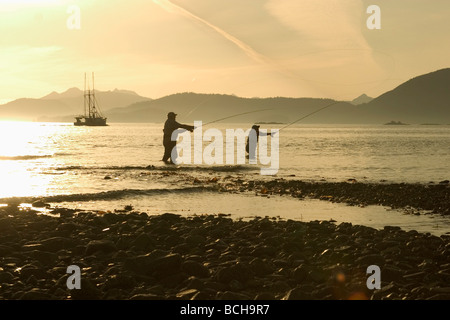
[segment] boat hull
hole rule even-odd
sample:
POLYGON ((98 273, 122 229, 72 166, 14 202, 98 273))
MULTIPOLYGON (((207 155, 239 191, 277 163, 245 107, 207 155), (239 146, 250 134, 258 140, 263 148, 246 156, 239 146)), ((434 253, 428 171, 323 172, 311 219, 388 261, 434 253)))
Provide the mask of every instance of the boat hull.
POLYGON ((74 125, 77 126, 108 126, 108 124, 106 122, 107 119, 105 118, 88 118, 82 117, 84 118, 76 118, 77 121, 74 122, 74 125))

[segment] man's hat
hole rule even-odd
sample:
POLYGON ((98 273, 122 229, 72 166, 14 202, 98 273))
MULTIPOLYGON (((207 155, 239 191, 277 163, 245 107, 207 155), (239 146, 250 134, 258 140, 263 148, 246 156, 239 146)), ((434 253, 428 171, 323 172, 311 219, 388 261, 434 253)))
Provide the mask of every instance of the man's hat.
POLYGON ((259 129, 260 127, 260 126, 255 124, 255 125, 252 126, 252 129, 259 129))
POLYGON ((173 112, 169 112, 167 116, 170 118, 171 117, 176 117, 174 116, 178 115, 173 112))

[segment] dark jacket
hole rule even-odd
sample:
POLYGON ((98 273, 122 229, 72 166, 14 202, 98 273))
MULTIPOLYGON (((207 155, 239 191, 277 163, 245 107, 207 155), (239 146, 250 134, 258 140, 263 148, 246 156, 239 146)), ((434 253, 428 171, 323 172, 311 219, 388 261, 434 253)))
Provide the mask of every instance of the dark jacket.
POLYGON ((187 125, 178 123, 176 120, 172 119, 167 119, 164 126, 163 133, 164 131, 163 143, 170 143, 172 134, 176 129, 182 128, 190 131, 194 130, 194 126, 187 125))

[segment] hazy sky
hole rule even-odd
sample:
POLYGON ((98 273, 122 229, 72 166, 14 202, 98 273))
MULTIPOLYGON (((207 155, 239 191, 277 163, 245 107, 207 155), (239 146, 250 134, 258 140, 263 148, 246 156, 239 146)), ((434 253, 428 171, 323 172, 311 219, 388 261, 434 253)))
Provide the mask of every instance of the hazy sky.
POLYGON ((178 92, 222 93, 248 97, 286 96, 293 97, 319 97, 339 99, 352 99, 364 93, 375 97, 415 76, 450 66, 450 0, 385 0, 377 1, 353 0, 112 0, 0 0, 0 102, 21 97, 39 98, 53 91, 61 92, 71 87, 83 87, 84 72, 96 72, 96 89, 111 90, 115 88, 133 90, 142 95, 155 98, 178 92), (369 30, 365 24, 368 18, 367 7, 375 4, 381 8, 381 30, 369 30), (79 30, 76 18, 77 7, 80 11, 79 30))

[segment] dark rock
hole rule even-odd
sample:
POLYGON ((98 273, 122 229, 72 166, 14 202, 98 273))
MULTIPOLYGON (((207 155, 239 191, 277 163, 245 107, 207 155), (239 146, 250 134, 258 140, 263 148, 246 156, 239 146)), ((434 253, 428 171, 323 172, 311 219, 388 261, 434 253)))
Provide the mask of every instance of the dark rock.
POLYGON ((117 249, 114 243, 110 240, 93 240, 88 243, 88 244, 85 251, 85 255, 91 255, 97 252, 110 253, 116 251, 117 249))
POLYGON ((272 257, 276 254, 278 250, 277 248, 273 246, 263 245, 257 245, 255 249, 251 252, 251 255, 258 257, 272 257))
POLYGON ((52 252, 56 252, 62 249, 68 249, 74 247, 74 242, 70 239, 62 237, 51 237, 53 238, 48 238, 41 241, 42 249, 44 251, 52 252))
POLYGON ((15 250, 12 247, 4 245, 0 245, 0 256, 5 256, 9 254, 15 250))
POLYGON ((189 289, 195 289, 200 290, 204 289, 204 282, 201 280, 193 276, 186 280, 186 288, 189 289))
POLYGON ((151 237, 144 233, 142 233, 137 237, 133 243, 133 245, 137 251, 145 251, 149 250, 152 246, 153 245, 153 241, 151 237))
POLYGON ((251 298, 247 295, 245 294, 228 291, 225 292, 219 295, 218 300, 251 300, 251 298))
POLYGON ((45 202, 41 200, 37 200, 32 203, 32 206, 36 208, 41 208, 50 207, 50 204, 46 203, 45 202))
POLYGON ((273 282, 271 285, 271 291, 276 292, 286 292, 290 290, 291 288, 287 282, 285 281, 280 280, 273 282))
POLYGON ((377 246, 380 250, 384 250, 388 248, 395 247, 393 248, 397 248, 401 245, 400 244, 398 241, 394 240, 384 240, 377 244, 377 246))
POLYGON ((71 218, 73 218, 75 213, 78 210, 73 209, 61 208, 56 208, 50 211, 52 212, 50 213, 55 214, 59 214, 60 217, 64 219, 71 218))
POLYGON ((171 222, 176 222, 181 220, 181 215, 177 214, 169 213, 165 213, 163 214, 158 216, 157 219, 160 220, 171 222))
POLYGON ((136 283, 136 281, 134 277, 130 275, 122 274, 115 274, 108 278, 105 283, 105 288, 108 290, 115 288, 120 289, 129 289, 134 287, 136 283))
POLYGON ((191 300, 213 300, 215 297, 215 292, 207 291, 199 291, 193 296, 192 296, 191 300))
POLYGON ((297 267, 292 271, 292 278, 297 281, 300 282, 304 281, 308 276, 310 269, 304 266, 305 265, 301 265, 297 267))
POLYGON ((450 294, 450 287, 435 287, 430 289, 431 293, 445 293, 450 294))
POLYGON ((181 254, 182 255, 186 255, 190 253, 193 248, 192 246, 186 243, 182 243, 177 245, 172 248, 172 252, 181 254))
POLYGON ((322 269, 317 268, 313 268, 308 272, 308 276, 307 278, 317 283, 321 283, 326 281, 328 279, 329 275, 329 273, 322 269))
POLYGON ((384 229, 385 231, 392 232, 400 231, 401 229, 400 227, 396 226, 385 226, 384 229))
POLYGON ((436 294, 430 297, 426 298, 426 300, 448 300, 446 301, 450 300, 450 293, 438 293, 440 294, 436 294))
POLYGON ((76 300, 100 300, 102 295, 101 292, 93 282, 85 277, 81 277, 81 288, 79 289, 74 289, 70 290, 71 299, 76 300))
POLYGON ((166 288, 175 288, 188 279, 188 275, 186 273, 182 272, 175 272, 177 273, 170 274, 165 276, 158 281, 162 285, 166 288))
POLYGON ((382 284, 381 289, 375 290, 372 295, 372 300, 379 300, 384 296, 386 296, 391 293, 396 291, 398 287, 397 286, 395 283, 392 282, 387 285, 383 285, 382 284))
POLYGON ((19 272, 20 278, 24 280, 29 278, 29 277, 33 276, 38 279, 46 279, 48 276, 47 270, 30 264, 31 265, 26 265, 21 268, 19 272))
POLYGON ((157 277, 162 277, 170 275, 179 272, 181 267, 182 259, 181 254, 168 254, 168 255, 157 258, 153 261, 150 267, 150 273, 157 277))
POLYGON ((300 288, 294 288, 286 293, 286 295, 281 299, 284 300, 310 300, 312 297, 310 293, 306 292, 300 288))
POLYGON ((8 283, 12 283, 13 279, 14 279, 14 275, 9 272, 1 271, 0 272, 0 284, 8 283))
POLYGON ((264 276, 266 275, 274 272, 274 268, 267 262, 259 258, 254 258, 249 264, 249 268, 258 276, 264 276))
POLYGON ((134 295, 129 299, 132 300, 164 300, 164 298, 165 297, 154 294, 149 293, 145 294, 138 294, 134 295))
POLYGON ((393 281, 396 282, 402 280, 403 276, 403 270, 399 268, 392 266, 384 266, 382 270, 381 271, 381 276, 383 280, 383 281, 387 281, 389 282, 393 281))
POLYGON ((178 299, 185 300, 191 300, 198 292, 198 290, 196 289, 186 289, 188 290, 184 290, 176 294, 176 296, 178 299))
POLYGON ((316 299, 322 300, 331 298, 333 296, 334 292, 333 288, 328 286, 324 286, 326 287, 322 287, 315 290, 311 293, 315 300, 316 299))
POLYGON ((427 273, 422 271, 420 272, 409 273, 403 276, 404 279, 423 279, 423 277, 427 275, 427 273))
POLYGON ((224 291, 228 289, 227 285, 219 282, 213 281, 208 281, 204 283, 204 288, 207 290, 215 291, 216 292, 220 291, 224 291))
POLYGON ((5 232, 10 231, 14 229, 9 218, 1 218, 0 221, 0 232, 5 232))
POLYGON ((28 244, 24 244, 22 247, 23 250, 26 251, 42 250, 44 246, 40 243, 26 243, 28 244))
POLYGON ((244 285, 240 282, 237 280, 234 279, 229 282, 228 286, 230 290, 238 292, 244 289, 244 285))
POLYGON ((382 300, 400 300, 399 294, 395 292, 388 294, 387 296, 382 298, 382 300))
POLYGON ((276 298, 272 293, 268 292, 263 292, 261 293, 256 295, 255 300, 276 300, 276 298))
POLYGON ((233 280, 236 280, 242 282, 240 283, 245 283, 253 277, 253 274, 250 268, 241 263, 236 263, 236 264, 229 267, 225 267, 221 269, 217 272, 217 280, 222 283, 226 284, 233 280))
POLYGON ((370 255, 365 255, 358 258, 357 258, 355 262, 359 265, 362 266, 367 267, 371 265, 376 265, 381 266, 384 264, 385 260, 383 256, 379 254, 368 254, 370 255))
POLYGON ((152 265, 155 259, 164 256, 168 254, 168 251, 158 250, 159 249, 151 251, 153 252, 143 255, 133 256, 126 258, 124 262, 124 266, 125 270, 132 271, 139 274, 144 274, 152 272, 152 265))
POLYGON ((68 223, 63 223, 58 226, 57 230, 63 231, 64 232, 68 232, 70 233, 80 228, 80 225, 72 222, 66 222, 68 223))
POLYGON ((206 278, 210 276, 210 272, 208 268, 202 264, 196 261, 188 260, 184 262, 183 262, 181 267, 183 271, 187 273, 188 275, 195 276, 201 278, 206 278))
POLYGON ((44 290, 38 288, 34 288, 29 291, 24 293, 20 298, 20 300, 50 300, 52 297, 44 290))
POLYGON ((56 253, 44 251, 34 250, 26 253, 27 255, 35 260, 39 261, 42 265, 51 265, 56 263, 58 258, 58 256, 56 253))
POLYGON ((205 243, 206 239, 204 236, 196 234, 192 235, 188 235, 185 240, 186 243, 190 245, 197 246, 201 244, 205 243))
MULTIPOLYGON (((166 246, 172 247, 182 243, 183 240, 182 239, 179 235, 173 234, 172 234, 163 238, 162 241, 166 246)), ((161 232, 165 235, 167 232, 165 231, 161 232)))

